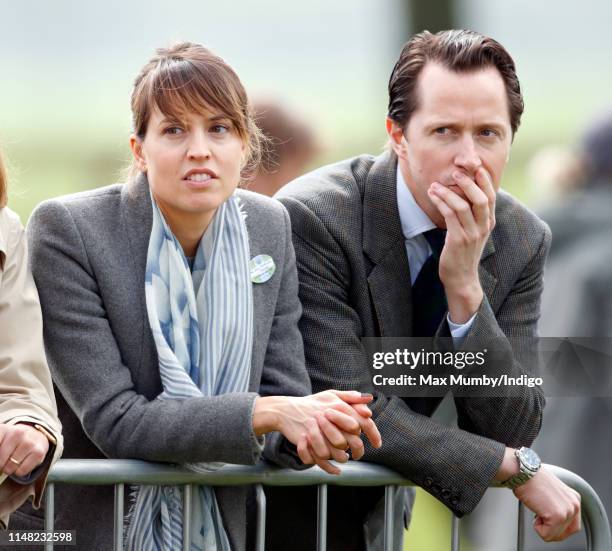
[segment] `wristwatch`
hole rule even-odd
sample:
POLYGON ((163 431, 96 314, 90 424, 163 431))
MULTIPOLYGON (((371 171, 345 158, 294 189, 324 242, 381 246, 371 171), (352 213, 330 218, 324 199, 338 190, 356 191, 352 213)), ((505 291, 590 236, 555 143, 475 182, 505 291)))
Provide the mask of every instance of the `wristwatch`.
POLYGON ((535 451, 527 447, 522 447, 514 451, 518 460, 519 466, 519 472, 507 480, 502 482, 502 486, 514 489, 522 485, 532 478, 537 473, 541 466, 541 460, 535 451))

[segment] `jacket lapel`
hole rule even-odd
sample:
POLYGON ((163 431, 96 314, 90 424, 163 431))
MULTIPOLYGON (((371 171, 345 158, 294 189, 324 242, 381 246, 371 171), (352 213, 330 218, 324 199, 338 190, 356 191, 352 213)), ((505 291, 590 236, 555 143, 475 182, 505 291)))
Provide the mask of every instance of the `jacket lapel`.
POLYGON ((363 218, 364 252, 374 265, 368 277, 368 283, 381 337, 393 337, 410 336, 412 332, 412 319, 410 274, 404 240, 400 223, 396 191, 396 174, 397 160, 391 152, 386 152, 376 159, 368 175, 364 191, 363 218))
MULTIPOLYGON (((158 366, 158 358, 148 319, 145 294, 145 276, 148 247, 152 225, 152 210, 148 182, 145 175, 140 175, 136 180, 124 186, 121 196, 121 221, 125 242, 116 246, 124 250, 129 268, 125 274, 125 283, 132 301, 129 308, 126 308, 126 316, 130 316, 132 327, 140 329, 140 341, 134 345, 140 347, 142 351, 138 367, 133 376, 136 383, 142 393, 148 396, 155 396, 161 390, 161 383, 158 366)), ((135 330, 134 336, 136 339, 138 334, 135 330)))

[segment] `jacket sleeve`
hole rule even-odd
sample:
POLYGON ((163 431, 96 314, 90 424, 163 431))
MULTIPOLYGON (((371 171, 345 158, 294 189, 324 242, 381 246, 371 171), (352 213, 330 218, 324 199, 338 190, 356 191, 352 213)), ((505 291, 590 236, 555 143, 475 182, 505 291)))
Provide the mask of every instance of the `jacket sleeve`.
MULTIPOLYGON (((366 452, 364 460, 388 466, 410 479, 440 500, 458 515, 467 514, 475 508, 500 466, 505 448, 504 444, 464 430, 444 426, 422 415, 415 413, 401 398, 380 393, 372 385, 367 357, 361 342, 363 331, 360 317, 351 304, 351 265, 342 248, 319 217, 304 203, 288 198, 282 198, 291 216, 300 284, 300 299, 304 308, 300 326, 304 340, 306 363, 311 379, 314 391, 333 388, 374 393, 375 398, 371 405, 373 416, 381 434, 383 445, 378 451, 365 442, 366 452)), ((489 412, 490 420, 494 422, 496 412, 489 412)))
MULTIPOLYGON (((292 242, 289 216, 283 206, 285 251, 281 283, 265 357, 260 390, 262 396, 279 395, 302 396, 311 394, 311 386, 304 362, 304 353, 302 337, 298 328, 298 324, 302 311, 298 296, 298 280, 294 250, 292 242)), ((299 460, 295 446, 283 437, 279 432, 267 434, 264 454, 265 458, 280 465, 303 470, 306 466, 299 460)))
MULTIPOLYGON (((540 305, 543 286, 543 271, 551 240, 550 230, 544 226, 540 244, 499 308, 494 312, 486 295, 462 346, 474 350, 493 350, 497 361, 495 368, 498 374, 504 373, 511 377, 536 376, 539 367, 538 334, 537 326, 540 315, 540 305)), ((466 430, 500 441, 511 447, 530 446, 538 434, 541 427, 545 399, 541 387, 521 385, 512 387, 506 396, 479 397, 476 391, 469 398, 456 396, 455 401, 458 414, 458 425, 466 430)), ((470 394, 470 387, 465 387, 466 394, 470 394)), ((467 368, 464 375, 470 375, 467 368)))
POLYGON ((39 507, 50 466, 61 457, 63 446, 60 423, 58 419, 55 400, 43 345, 42 320, 38 295, 28 265, 27 243, 23 229, 13 214, 0 213, 6 220, 7 253, 1 262, 0 281, 0 423, 11 424, 25 423, 42 425, 55 439, 56 445, 50 444, 50 450, 41 470, 31 484, 17 484, 0 474, 0 517, 9 512, 6 505, 33 494, 34 507, 39 507))
MULTIPOLYGON (((217 461, 241 464, 253 464, 261 455, 261 445, 253 432, 252 413, 256 394, 250 392, 184 399, 149 399, 135 390, 130 370, 124 363, 110 322, 106 314, 105 302, 115 300, 111 293, 103 297, 74 216, 67 205, 58 201, 50 201, 40 205, 32 215, 28 227, 33 275, 38 286, 45 323, 44 336, 49 363, 56 385, 80 421, 86 434, 101 451, 111 458, 130 458, 179 463, 206 461, 217 461)), ((113 261, 113 249, 108 247, 109 262, 113 261)))

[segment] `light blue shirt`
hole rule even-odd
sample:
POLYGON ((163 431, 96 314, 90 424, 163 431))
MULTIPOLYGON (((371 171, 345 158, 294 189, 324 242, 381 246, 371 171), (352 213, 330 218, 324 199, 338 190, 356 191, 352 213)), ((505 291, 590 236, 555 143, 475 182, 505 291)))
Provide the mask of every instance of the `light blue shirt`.
MULTIPOLYGON (((432 253, 432 249, 423 234, 427 231, 437 227, 416 202, 402 175, 398 163, 397 172, 397 201, 402 231, 404 237, 409 266, 411 281, 413 285, 423 265, 432 253)), ((451 321, 449 314, 447 314, 447 320, 455 348, 459 347, 472 325, 476 314, 474 314, 465 324, 457 324, 451 321)))

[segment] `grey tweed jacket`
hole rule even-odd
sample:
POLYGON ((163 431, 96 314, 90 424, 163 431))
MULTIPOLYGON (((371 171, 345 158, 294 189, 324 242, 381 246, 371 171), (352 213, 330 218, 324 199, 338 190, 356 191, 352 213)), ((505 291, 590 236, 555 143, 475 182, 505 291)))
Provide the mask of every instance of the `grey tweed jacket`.
MULTIPOLYGON (((416 482, 460 516, 473 510, 499 468, 505 446, 530 445, 540 429, 544 400, 540 388, 524 388, 520 396, 509 398, 455 398, 459 428, 446 427, 411 409, 412 398, 389 397, 373 390, 367 358, 360 337, 406 337, 412 335, 411 287, 408 261, 400 222, 396 194, 396 156, 389 151, 378 157, 364 155, 313 171, 282 188, 276 197, 287 207, 291 218, 300 282, 300 298, 304 311, 300 324, 305 346, 306 364, 315 392, 328 388, 355 389, 376 394, 372 409, 384 444, 378 451, 367 446, 364 460, 389 466, 416 482)), ((550 244, 550 230, 536 216, 509 195, 499 191, 496 206, 497 223, 483 252, 479 273, 485 297, 466 338, 484 346, 491 341, 508 348, 511 365, 504 370, 512 377, 524 373, 522 364, 524 338, 536 335, 545 258, 550 244)), ((445 319, 438 331, 438 336, 450 335, 445 319)))
MULTIPOLYGON (((145 268, 152 214, 147 181, 143 178, 128 186, 116 185, 48 201, 37 207, 28 224, 32 269, 41 297, 46 350, 58 395, 58 403, 65 434, 65 458, 133 458, 164 462, 219 461, 240 464, 254 464, 261 456, 261 447, 252 430, 252 412, 257 394, 305 395, 311 390, 304 364, 302 340, 297 325, 301 310, 297 296, 298 284, 288 216, 281 203, 247 191, 237 191, 246 212, 251 257, 266 253, 276 262, 276 272, 266 283, 253 284, 254 332, 249 392, 181 400, 154 400, 162 391, 156 350, 147 317, 144 289, 145 268)), ((59 486, 56 491, 56 529, 76 529, 80 549, 112 550, 112 489, 59 486)), ((247 490, 243 487, 224 487, 215 490, 233 550, 245 548, 247 490)), ((282 439, 276 434, 266 438, 266 456, 288 466, 297 466, 294 458, 281 452, 282 439)))

